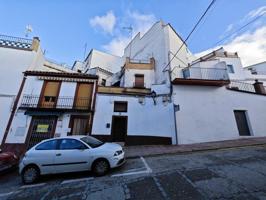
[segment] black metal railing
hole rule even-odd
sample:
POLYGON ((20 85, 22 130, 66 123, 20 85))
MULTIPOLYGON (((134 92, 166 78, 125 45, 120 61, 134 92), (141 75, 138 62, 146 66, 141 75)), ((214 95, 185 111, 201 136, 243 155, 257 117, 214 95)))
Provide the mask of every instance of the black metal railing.
POLYGON ((29 44, 33 43, 32 42, 32 41, 31 39, 23 38, 15 37, 11 36, 3 35, 0 34, 0 40, 14 42, 29 44))
POLYGON ((230 81, 230 84, 226 87, 233 90, 243 91, 247 92, 256 93, 255 89, 253 84, 243 82, 239 81, 230 81))
POLYGON ((74 97, 60 97, 46 96, 42 97, 35 95, 23 95, 23 96, 20 107, 23 108, 43 108, 52 109, 50 108, 57 109, 82 109, 82 110, 86 109, 90 109, 91 99, 92 98, 84 98, 80 97, 75 99, 74 97))
POLYGON ((192 67, 188 67, 181 70, 177 73, 175 73, 176 78, 189 79, 194 79, 211 80, 229 80, 229 77, 226 69, 216 68, 206 68, 192 67))

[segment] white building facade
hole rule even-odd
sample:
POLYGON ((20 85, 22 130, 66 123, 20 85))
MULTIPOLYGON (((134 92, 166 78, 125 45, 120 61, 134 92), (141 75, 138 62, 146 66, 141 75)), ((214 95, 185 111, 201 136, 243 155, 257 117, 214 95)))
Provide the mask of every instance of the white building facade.
POLYGON ((243 68, 240 58, 237 53, 230 53, 221 48, 197 59, 188 49, 187 46, 171 25, 158 21, 143 35, 137 34, 125 49, 122 57, 112 55, 92 49, 86 59, 82 62, 75 62, 71 70, 65 70, 45 60, 39 65, 35 62, 31 71, 36 71, 30 73, 32 77, 26 80, 22 92, 15 91, 23 97, 17 100, 18 107, 14 111, 15 116, 12 123, 3 136, 5 143, 10 144, 15 143, 24 145, 24 149, 29 147, 33 123, 40 123, 39 130, 47 129, 47 124, 43 123, 43 116, 54 116, 49 130, 53 130, 49 137, 60 136, 71 134, 89 134, 105 141, 122 142, 126 145, 169 144, 186 144, 236 139, 250 137, 257 137, 266 136, 266 93, 265 89, 266 75, 262 73, 254 73, 254 66, 243 68), (55 96, 47 95, 46 99, 54 108, 45 108, 45 112, 39 107, 45 86, 43 81, 48 81, 52 77, 60 77, 60 85, 55 96), (72 108, 76 103, 76 97, 79 93, 79 87, 83 93, 90 94, 90 109, 85 110, 72 108), (30 103, 23 107, 24 102, 32 102, 32 95, 39 95, 33 109, 30 103), (92 87, 80 86, 80 82, 91 82, 92 87), (47 75, 39 71, 50 71, 47 75), (62 103, 67 101, 67 106, 62 103))
POLYGON ((247 137, 266 136, 266 114, 265 110, 266 100, 264 83, 266 76, 261 74, 252 74, 250 70, 243 68, 241 61, 237 53, 230 53, 221 48, 197 59, 190 52, 185 44, 181 47, 183 41, 170 25, 159 22, 155 23, 142 37, 138 33, 124 50, 124 64, 121 70, 111 77, 111 85, 118 86, 123 91, 117 92, 115 88, 109 87, 109 89, 99 87, 97 96, 96 109, 92 134, 116 142, 116 125, 115 118, 119 116, 126 118, 123 133, 117 141, 123 141, 127 144, 170 144, 186 144, 236 139, 247 137), (120 102, 124 103, 124 112, 115 112, 116 104, 121 107, 120 102), (154 99, 158 100, 158 105, 148 106, 153 104, 154 99), (141 89, 146 91, 146 95, 140 93, 141 89), (126 92, 134 89, 133 95, 126 92), (175 54, 180 47, 179 54, 175 54))
POLYGON ((96 93, 98 78, 97 76, 75 73, 50 72, 40 71, 26 71, 20 87, 21 92, 17 96, 13 107, 15 110, 14 115, 9 116, 10 126, 6 128, 7 130, 3 138, 2 147, 3 150, 16 152, 19 156, 28 149, 42 140, 50 138, 70 135, 83 134, 85 135, 91 132, 96 97, 96 93))

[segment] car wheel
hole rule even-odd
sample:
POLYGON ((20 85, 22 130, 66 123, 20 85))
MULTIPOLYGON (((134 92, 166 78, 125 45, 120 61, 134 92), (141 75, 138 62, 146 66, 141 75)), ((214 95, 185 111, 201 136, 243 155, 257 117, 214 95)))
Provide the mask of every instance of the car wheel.
POLYGON ((101 160, 96 160, 93 165, 93 173, 97 176, 102 176, 106 174, 109 170, 110 166, 109 167, 109 163, 108 161, 104 159, 99 159, 101 160))
POLYGON ((25 168, 22 172, 21 177, 22 175, 22 182, 25 184, 29 184, 33 183, 37 181, 40 175, 40 173, 38 167, 31 165, 33 166, 29 166, 25 168))

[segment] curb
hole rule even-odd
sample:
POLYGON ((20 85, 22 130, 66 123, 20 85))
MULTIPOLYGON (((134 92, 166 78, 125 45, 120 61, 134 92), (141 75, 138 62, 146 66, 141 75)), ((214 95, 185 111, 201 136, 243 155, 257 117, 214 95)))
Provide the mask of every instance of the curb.
POLYGON ((125 156, 127 160, 128 159, 133 159, 138 158, 142 156, 143 157, 154 157, 164 155, 180 154, 180 155, 188 153, 202 152, 209 151, 213 151, 227 149, 241 148, 246 147, 257 146, 261 146, 266 145, 266 142, 262 142, 264 143, 245 144, 244 145, 242 144, 230 146, 218 147, 200 148, 193 148, 185 150, 179 150, 171 152, 165 152, 155 153, 144 155, 146 154, 139 155, 125 156))

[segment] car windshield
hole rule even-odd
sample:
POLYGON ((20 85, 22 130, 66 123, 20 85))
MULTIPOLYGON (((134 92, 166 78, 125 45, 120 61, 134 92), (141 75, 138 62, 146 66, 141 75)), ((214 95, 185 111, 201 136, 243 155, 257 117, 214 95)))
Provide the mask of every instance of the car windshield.
POLYGON ((95 138, 88 136, 86 137, 81 138, 81 140, 90 146, 90 147, 95 148, 100 146, 104 144, 105 143, 95 138))

